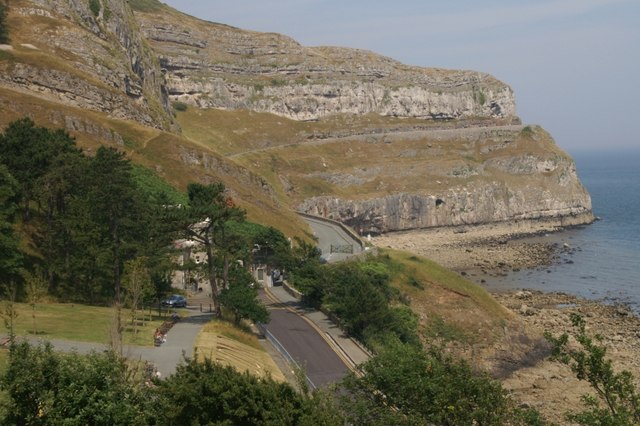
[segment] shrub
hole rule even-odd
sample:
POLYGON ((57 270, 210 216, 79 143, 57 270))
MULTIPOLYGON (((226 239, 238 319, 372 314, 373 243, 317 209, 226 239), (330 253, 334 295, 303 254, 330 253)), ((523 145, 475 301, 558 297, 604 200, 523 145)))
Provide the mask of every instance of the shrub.
POLYGON ((186 103, 178 101, 177 101, 173 103, 173 108, 177 111, 183 112, 187 111, 188 107, 188 106, 186 103))
POLYGON ((99 15, 101 7, 100 0, 89 0, 89 7, 94 16, 96 17, 99 15))
POLYGON ((5 44, 9 42, 9 33, 6 21, 7 18, 8 8, 7 6, 0 2, 0 44, 5 44))
POLYGON ((596 392, 596 396, 590 395, 583 395, 583 400, 588 410, 578 413, 568 413, 567 418, 571 421, 583 425, 635 425, 640 424, 640 394, 634 384, 634 377, 630 372, 624 371, 617 373, 613 370, 612 361, 606 358, 606 347, 600 344, 602 337, 598 335, 592 338, 586 334, 586 323, 580 315, 573 313, 570 318, 576 331, 574 336, 581 348, 577 349, 569 346, 569 335, 565 333, 556 339, 549 332, 545 332, 545 337, 553 346, 553 354, 551 358, 569 366, 579 380, 586 380, 596 392))
POLYGON ((349 421, 353 424, 380 424, 499 425, 541 424, 541 420, 536 411, 523 411, 517 408, 498 382, 483 374, 475 373, 467 363, 453 359, 434 347, 426 352, 422 348, 397 342, 388 344, 381 352, 361 367, 364 377, 349 376, 345 381, 345 390, 342 410, 350 416, 349 421))

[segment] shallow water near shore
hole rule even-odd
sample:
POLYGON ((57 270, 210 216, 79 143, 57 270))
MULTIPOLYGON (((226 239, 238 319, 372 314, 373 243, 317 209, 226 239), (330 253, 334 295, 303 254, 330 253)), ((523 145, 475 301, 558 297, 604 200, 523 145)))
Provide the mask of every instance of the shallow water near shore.
POLYGON ((640 316, 640 151, 632 152, 603 152, 581 153, 574 155, 579 176, 591 195, 594 215, 602 219, 590 225, 534 238, 530 240, 556 243, 565 249, 559 251, 557 261, 551 266, 513 272, 505 276, 470 277, 475 281, 485 280, 484 287, 491 291, 506 291, 526 288, 549 292, 554 291, 564 292, 591 299, 598 299, 608 303, 624 303, 640 316))

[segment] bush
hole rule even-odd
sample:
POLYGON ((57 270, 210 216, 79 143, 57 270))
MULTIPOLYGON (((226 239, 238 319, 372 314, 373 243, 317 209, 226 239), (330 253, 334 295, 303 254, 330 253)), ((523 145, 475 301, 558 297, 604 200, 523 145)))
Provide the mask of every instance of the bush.
POLYGON ((545 337, 553 346, 553 353, 552 358, 569 366, 579 380, 586 380, 596 392, 596 396, 590 395, 583 396, 583 400, 588 410, 578 413, 567 413, 567 417, 570 421, 583 425, 635 425, 640 424, 640 394, 634 384, 634 377, 630 372, 624 371, 617 373, 613 370, 612 361, 606 358, 606 347, 600 344, 602 337, 597 335, 593 338, 587 335, 585 321, 580 315, 573 313, 570 318, 576 331, 574 337, 580 346, 579 350, 568 345, 569 336, 566 332, 558 338, 553 337, 549 332, 545 332, 545 337))
POLYGON ((89 7, 91 11, 95 17, 98 17, 101 7, 100 0, 89 0, 89 7))
POLYGON ((5 44, 9 42, 9 33, 7 24, 6 19, 7 21, 8 7, 0 2, 0 44, 5 44))
POLYGON ((183 112, 187 111, 188 107, 188 106, 186 103, 178 101, 177 101, 172 104, 174 109, 177 111, 182 112, 183 112))
POLYGON ((541 420, 536 411, 520 411, 507 396, 501 385, 484 374, 475 373, 468 364, 445 355, 436 348, 425 352, 421 347, 391 342, 376 356, 362 366, 363 377, 350 376, 346 379, 342 410, 350 416, 349 421, 353 424, 388 424, 487 425, 504 425, 541 424, 541 420))

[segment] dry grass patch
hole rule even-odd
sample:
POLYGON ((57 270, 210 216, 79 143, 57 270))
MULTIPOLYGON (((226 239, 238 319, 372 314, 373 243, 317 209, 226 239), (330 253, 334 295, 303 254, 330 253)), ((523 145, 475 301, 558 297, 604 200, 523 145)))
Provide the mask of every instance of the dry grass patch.
POLYGON ((421 325, 428 337, 451 338, 470 344, 491 344, 502 336, 504 323, 512 318, 512 314, 495 300, 488 292, 479 286, 427 259, 410 253, 392 250, 385 250, 393 260, 403 265, 402 271, 393 284, 409 297, 412 309, 419 315, 421 325))
POLYGON ((261 377, 271 376, 275 381, 286 382, 285 377, 272 359, 263 349, 256 336, 249 332, 241 330, 226 322, 214 320, 203 327, 197 338, 195 348, 199 359, 208 358, 222 364, 231 366, 242 372, 246 371, 254 375, 261 377))

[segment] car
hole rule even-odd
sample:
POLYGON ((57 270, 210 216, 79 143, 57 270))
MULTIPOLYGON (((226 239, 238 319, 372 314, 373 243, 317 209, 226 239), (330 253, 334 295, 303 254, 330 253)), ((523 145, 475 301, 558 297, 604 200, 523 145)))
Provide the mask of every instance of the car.
POLYGON ((163 305, 166 306, 177 308, 178 307, 186 307, 187 305, 187 301, 185 297, 181 295, 174 294, 167 299, 162 302, 163 305))

